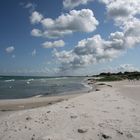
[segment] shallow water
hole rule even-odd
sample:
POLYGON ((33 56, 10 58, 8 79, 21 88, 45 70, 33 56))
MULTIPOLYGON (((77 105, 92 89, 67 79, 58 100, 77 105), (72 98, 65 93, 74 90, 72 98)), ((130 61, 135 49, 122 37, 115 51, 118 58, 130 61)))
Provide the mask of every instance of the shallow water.
POLYGON ((26 98, 35 96, 40 97, 40 96, 55 95, 67 94, 70 92, 82 90, 88 90, 88 89, 83 83, 85 77, 30 77, 6 76, 7 77, 0 76, 0 99, 13 99, 26 98))

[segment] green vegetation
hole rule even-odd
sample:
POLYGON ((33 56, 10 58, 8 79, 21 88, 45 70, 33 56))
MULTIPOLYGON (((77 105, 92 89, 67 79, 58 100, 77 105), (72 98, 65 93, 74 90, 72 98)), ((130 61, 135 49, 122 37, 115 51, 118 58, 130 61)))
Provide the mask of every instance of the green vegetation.
POLYGON ((127 80, 125 79, 132 80, 139 80, 140 78, 140 72, 136 72, 138 71, 134 72, 127 72, 121 73, 123 72, 115 73, 102 73, 98 75, 93 76, 96 77, 102 77, 96 80, 97 81, 114 81, 127 80))

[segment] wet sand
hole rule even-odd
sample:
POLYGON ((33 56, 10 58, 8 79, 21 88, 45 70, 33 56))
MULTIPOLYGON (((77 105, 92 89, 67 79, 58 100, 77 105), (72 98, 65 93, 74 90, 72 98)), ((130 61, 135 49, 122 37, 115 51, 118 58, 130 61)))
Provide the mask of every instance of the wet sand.
POLYGON ((65 95, 53 96, 41 97, 37 97, 22 99, 16 99, 4 100, 0 100, 0 111, 4 112, 7 111, 23 110, 26 109, 36 108, 38 107, 51 105, 62 101, 67 100, 71 98, 72 98, 76 97, 82 94, 78 93, 76 95, 76 93, 74 94, 65 95))

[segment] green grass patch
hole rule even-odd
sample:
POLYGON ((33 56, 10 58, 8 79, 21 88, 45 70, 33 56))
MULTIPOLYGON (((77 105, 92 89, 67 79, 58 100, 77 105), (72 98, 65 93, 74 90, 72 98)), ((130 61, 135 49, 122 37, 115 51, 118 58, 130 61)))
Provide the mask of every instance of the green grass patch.
POLYGON ((123 78, 119 76, 106 76, 100 79, 97 80, 99 81, 120 81, 124 79, 125 78, 123 78))

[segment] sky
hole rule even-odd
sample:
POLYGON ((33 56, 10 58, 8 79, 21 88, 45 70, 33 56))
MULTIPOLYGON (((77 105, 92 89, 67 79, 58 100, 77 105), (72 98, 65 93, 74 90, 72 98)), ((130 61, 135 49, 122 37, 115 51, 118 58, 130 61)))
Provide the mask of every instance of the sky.
POLYGON ((97 74, 101 72, 136 71, 140 70, 140 18, 140 0, 67 0, 0 0, 0 71, 0 75, 36 75, 47 76, 70 75, 90 75, 97 74))

